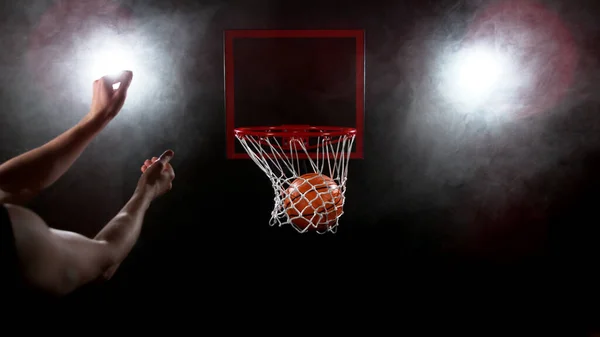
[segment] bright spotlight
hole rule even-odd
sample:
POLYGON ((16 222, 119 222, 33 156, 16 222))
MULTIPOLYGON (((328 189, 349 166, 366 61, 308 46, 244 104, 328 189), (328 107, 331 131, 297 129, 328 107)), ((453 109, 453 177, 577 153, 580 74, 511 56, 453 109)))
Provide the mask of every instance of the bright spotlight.
MULTIPOLYGON (((117 42, 112 43, 108 42, 101 50, 91 53, 89 63, 90 77, 95 80, 104 76, 115 76, 124 70, 133 70, 135 67, 135 61, 132 53, 127 46, 117 42)), ((117 90, 119 84, 120 83, 115 84, 117 90)))
POLYGON ((485 44, 481 44, 465 48, 451 55, 443 62, 441 88, 444 95, 448 100, 455 103, 462 109, 467 111, 478 108, 485 103, 488 108, 491 104, 498 103, 498 99, 503 99, 511 95, 515 88, 516 82, 520 81, 520 75, 515 72, 515 65, 508 54, 493 49, 485 44))
MULTIPOLYGON (((76 83, 73 82, 75 95, 83 104, 89 104, 93 93, 91 89, 94 81, 105 76, 116 76, 125 70, 133 71, 134 77, 133 83, 128 90, 127 107, 136 107, 154 98, 155 93, 163 82, 159 81, 163 64, 168 63, 161 51, 152 47, 151 43, 142 36, 130 34, 119 34, 108 29, 99 29, 79 40, 70 61, 64 71, 72 73, 76 83)), ((122 83, 114 83, 113 89, 118 89, 122 83)))
POLYGON ((457 89, 472 98, 483 98, 491 93, 497 83, 501 78, 501 74, 505 71, 506 65, 506 60, 498 54, 484 48, 476 48, 473 50, 465 50, 458 58, 456 62, 454 72, 455 72, 457 89))

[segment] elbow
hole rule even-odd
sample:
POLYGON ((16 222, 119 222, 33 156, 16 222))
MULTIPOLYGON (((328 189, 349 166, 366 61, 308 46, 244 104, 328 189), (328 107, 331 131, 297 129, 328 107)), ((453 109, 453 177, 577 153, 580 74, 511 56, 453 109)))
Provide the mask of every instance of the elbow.
POLYGON ((86 285, 96 283, 102 283, 109 280, 114 272, 112 273, 108 273, 116 263, 115 262, 117 259, 108 250, 103 257, 94 261, 87 261, 87 263, 67 266, 63 269, 57 285, 54 287, 53 292, 60 296, 67 295, 86 285))
POLYGON ((44 284, 36 284, 43 291, 50 296, 58 298, 66 296, 72 293, 79 288, 79 284, 70 280, 66 277, 57 278, 52 282, 44 282, 44 284))
POLYGON ((72 293, 87 283, 84 272, 76 268, 70 267, 66 267, 62 272, 60 277, 56 281, 54 287, 50 288, 52 294, 59 296, 64 296, 68 295, 72 293))
POLYGON ((98 267, 97 272, 95 272, 88 270, 77 270, 73 268, 67 268, 62 274, 62 275, 52 287, 48 289, 51 294, 60 297, 69 295, 74 292, 83 287, 97 282, 102 283, 109 280, 105 278, 105 274, 98 267))
POLYGON ((106 270, 101 276, 101 281, 107 281, 111 280, 119 266, 119 264, 115 264, 106 270))
POLYGON ((119 255, 117 251, 109 248, 109 254, 108 252, 107 257, 103 262, 101 266, 101 272, 97 280, 103 282, 111 280, 119 266, 122 261, 122 259, 119 255))

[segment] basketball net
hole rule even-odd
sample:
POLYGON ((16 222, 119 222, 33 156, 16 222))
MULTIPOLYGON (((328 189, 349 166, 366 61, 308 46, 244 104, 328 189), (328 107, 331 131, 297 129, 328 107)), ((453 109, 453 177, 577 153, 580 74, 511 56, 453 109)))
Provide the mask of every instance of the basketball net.
POLYGON ((275 226, 291 225, 300 233, 304 233, 310 230, 323 234, 328 232, 336 233, 340 217, 343 213, 349 162, 355 134, 347 134, 331 136, 313 135, 309 137, 300 137, 275 135, 235 135, 250 157, 267 176, 271 181, 274 193, 274 206, 269 224, 275 226), (326 188, 321 192, 321 187, 302 192, 295 188, 294 193, 300 193, 300 197, 311 203, 316 201, 323 205, 320 211, 307 213, 305 210, 297 208, 295 203, 290 202, 289 186, 308 173, 315 173, 319 175, 325 175, 334 180, 337 185, 332 196, 332 189, 326 188), (298 222, 308 224, 307 226, 299 226, 298 222), (311 155, 309 149, 314 150, 311 155))

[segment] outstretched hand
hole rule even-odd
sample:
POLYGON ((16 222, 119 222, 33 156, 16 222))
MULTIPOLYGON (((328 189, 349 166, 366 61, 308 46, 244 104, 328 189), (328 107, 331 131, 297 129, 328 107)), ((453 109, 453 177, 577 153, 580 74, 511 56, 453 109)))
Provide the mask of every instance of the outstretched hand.
POLYGON ((116 76, 105 76, 93 82, 93 94, 89 117, 99 119, 107 122, 111 120, 119 113, 125 102, 128 89, 132 81, 133 75, 132 71, 124 71, 116 76), (113 86, 118 83, 120 83, 119 87, 115 90, 113 86))
POLYGON ((144 194, 149 195, 152 200, 164 194, 172 189, 172 182, 175 178, 175 174, 173 168, 169 162, 174 155, 173 150, 167 150, 159 157, 154 157, 150 160, 145 161, 141 168, 142 174, 138 182, 137 190, 144 194))

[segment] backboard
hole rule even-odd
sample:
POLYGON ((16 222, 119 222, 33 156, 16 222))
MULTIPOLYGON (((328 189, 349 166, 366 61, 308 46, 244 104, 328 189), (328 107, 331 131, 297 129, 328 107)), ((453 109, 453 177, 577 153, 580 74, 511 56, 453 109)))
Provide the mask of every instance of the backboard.
POLYGON ((227 152, 228 159, 245 159, 250 157, 237 141, 233 130, 242 127, 268 127, 284 125, 312 125, 356 128, 356 135, 350 159, 363 159, 365 63, 364 31, 360 30, 226 30, 224 36, 224 58, 227 152))

